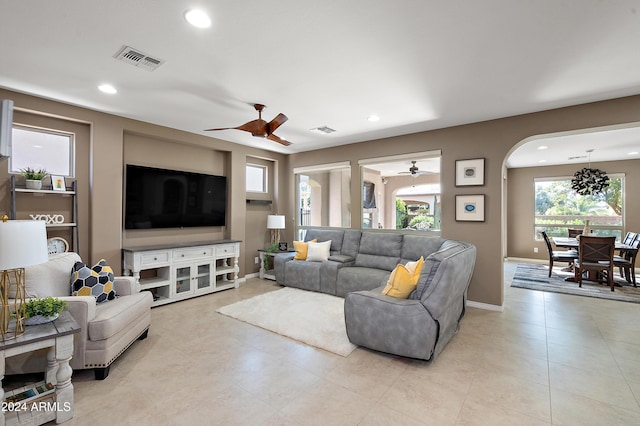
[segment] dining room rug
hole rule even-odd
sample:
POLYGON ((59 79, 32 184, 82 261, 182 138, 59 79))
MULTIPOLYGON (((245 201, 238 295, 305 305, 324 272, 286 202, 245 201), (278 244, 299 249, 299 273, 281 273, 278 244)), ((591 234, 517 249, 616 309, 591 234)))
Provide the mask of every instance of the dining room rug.
POLYGON ((339 297, 315 292, 286 287, 282 289, 266 293, 217 309, 217 312, 318 348, 346 357, 357 347, 348 340, 346 330, 344 311, 344 299, 339 297))
POLYGON ((523 288, 548 292, 560 293, 636 303, 640 303, 640 287, 634 287, 618 276, 617 269, 614 274, 616 283, 622 286, 615 286, 615 291, 611 292, 610 287, 604 284, 583 280, 582 287, 578 287, 578 283, 565 281, 565 278, 573 276, 573 272, 566 272, 554 267, 551 277, 548 277, 548 266, 537 264, 518 264, 512 280, 511 287, 523 288))

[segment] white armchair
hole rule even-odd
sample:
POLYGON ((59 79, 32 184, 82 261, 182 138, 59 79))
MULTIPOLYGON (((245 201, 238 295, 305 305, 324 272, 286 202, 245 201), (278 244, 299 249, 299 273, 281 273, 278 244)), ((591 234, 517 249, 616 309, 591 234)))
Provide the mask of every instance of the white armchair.
MULTIPOLYGON (((40 297, 53 296, 67 301, 69 311, 81 328, 80 332, 74 336, 74 353, 70 364, 73 369, 94 369, 95 379, 102 380, 108 376, 111 363, 133 343, 137 340, 146 338, 151 321, 150 311, 153 299, 149 292, 136 292, 134 279, 130 277, 117 277, 114 281, 115 290, 120 297, 97 305, 94 296, 71 296, 71 287, 70 278, 73 265, 82 259, 75 253, 64 253, 51 256, 46 263, 25 268, 26 291, 27 297, 40 297)), ((36 355, 8 360, 7 373, 26 373, 43 371, 46 364, 46 357, 44 353, 36 353, 36 355)))

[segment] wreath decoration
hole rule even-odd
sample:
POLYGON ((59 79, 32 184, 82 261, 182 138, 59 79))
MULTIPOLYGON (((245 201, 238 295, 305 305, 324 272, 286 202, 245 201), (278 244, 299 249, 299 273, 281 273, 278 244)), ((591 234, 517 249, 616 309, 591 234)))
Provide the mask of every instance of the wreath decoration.
POLYGON ((580 195, 595 195, 605 191, 610 185, 609 178, 606 174, 606 172, 599 169, 595 169, 587 167, 577 171, 574 175, 571 181, 571 187, 580 195))

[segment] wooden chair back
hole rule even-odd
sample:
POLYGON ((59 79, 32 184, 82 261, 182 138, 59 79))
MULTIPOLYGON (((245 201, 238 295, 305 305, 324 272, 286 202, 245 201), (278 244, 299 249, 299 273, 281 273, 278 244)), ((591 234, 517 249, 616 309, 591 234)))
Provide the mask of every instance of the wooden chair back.
POLYGON ((547 247, 548 252, 551 257, 553 255, 553 251, 550 240, 546 232, 547 231, 541 231, 541 235, 542 235, 544 240, 547 247))
POLYGON ((582 235, 579 244, 579 258, 580 264, 586 266, 589 264, 600 264, 601 267, 605 267, 613 264, 613 260, 615 244, 615 237, 608 237, 590 236, 582 235))

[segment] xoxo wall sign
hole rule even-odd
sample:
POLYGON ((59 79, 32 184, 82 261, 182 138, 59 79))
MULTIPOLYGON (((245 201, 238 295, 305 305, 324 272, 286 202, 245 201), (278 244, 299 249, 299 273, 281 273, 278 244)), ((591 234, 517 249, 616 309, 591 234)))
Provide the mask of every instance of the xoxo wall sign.
POLYGON ((60 224, 64 223, 64 216, 60 214, 52 214, 54 215, 48 214, 30 214, 31 219, 34 220, 41 220, 46 222, 46 224, 60 224))

